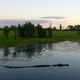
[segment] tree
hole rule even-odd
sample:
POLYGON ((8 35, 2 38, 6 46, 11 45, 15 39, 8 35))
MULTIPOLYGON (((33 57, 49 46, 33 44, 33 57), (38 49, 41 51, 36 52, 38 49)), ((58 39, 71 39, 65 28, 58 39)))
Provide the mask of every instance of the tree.
POLYGON ((21 25, 19 23, 18 28, 18 33, 20 37, 35 37, 35 26, 30 22, 26 22, 25 24, 21 25))
POLYGON ((10 31, 8 27, 9 26, 5 26, 5 28, 3 28, 4 35, 6 39, 8 39, 8 35, 10 31))
POLYGON ((77 30, 79 35, 80 35, 80 25, 75 25, 76 32, 77 30))
POLYGON ((45 28, 44 30, 40 24, 39 23, 36 27, 36 36, 40 38, 45 37, 46 37, 47 32, 46 32, 45 28))
POLYGON ((75 30, 80 30, 80 25, 75 25, 75 30))
POLYGON ((28 22, 28 27, 29 37, 35 37, 35 26, 30 22, 28 22))
POLYGON ((11 25, 10 29, 12 29, 10 30, 14 32, 14 39, 18 38, 17 37, 17 30, 16 26, 12 25, 11 25))
POLYGON ((62 29, 62 25, 60 23, 60 32, 62 29))
POLYGON ((48 33, 48 37, 52 37, 53 33, 52 28, 50 27, 47 29, 48 33))
POLYGON ((20 37, 24 37, 23 34, 23 29, 21 25, 19 23, 17 27, 18 35, 20 37))
POLYGON ((23 32, 24 37, 34 37, 35 35, 35 28, 33 24, 29 22, 26 23, 22 26, 23 32))
POLYGON ((69 25, 68 28, 68 29, 72 31, 73 29, 74 31, 74 26, 73 25, 69 25))
POLYGON ((57 31, 56 27, 53 27, 53 31, 57 31))

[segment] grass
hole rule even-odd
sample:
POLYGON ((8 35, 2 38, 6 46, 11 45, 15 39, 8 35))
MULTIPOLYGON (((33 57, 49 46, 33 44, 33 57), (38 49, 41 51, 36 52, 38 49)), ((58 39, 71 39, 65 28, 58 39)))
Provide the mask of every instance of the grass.
POLYGON ((72 41, 76 40, 80 40, 80 36, 77 31, 55 31, 53 34, 54 39, 55 38, 58 38, 62 40, 74 40, 72 41))
POLYGON ((0 47, 14 46, 18 46, 23 45, 35 43, 51 43, 63 41, 80 41, 80 34, 79 36, 78 32, 74 31, 54 31, 53 33, 53 37, 51 38, 20 38, 18 37, 15 41, 14 37, 14 33, 12 32, 10 32, 9 37, 9 39, 5 39, 3 34, 4 33, 0 32, 0 47))

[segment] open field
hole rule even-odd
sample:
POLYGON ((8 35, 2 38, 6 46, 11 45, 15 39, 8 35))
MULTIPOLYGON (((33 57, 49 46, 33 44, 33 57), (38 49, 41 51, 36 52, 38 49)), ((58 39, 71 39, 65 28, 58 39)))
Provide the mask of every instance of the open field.
POLYGON ((74 31, 54 31, 53 33, 53 37, 51 38, 21 38, 17 37, 16 41, 14 38, 14 33, 12 32, 10 32, 9 37, 9 39, 5 39, 3 33, 4 32, 0 32, 0 47, 13 46, 17 46, 29 44, 36 43, 51 43, 52 41, 52 43, 56 42, 65 41, 80 41, 80 34, 79 36, 78 32, 74 31))

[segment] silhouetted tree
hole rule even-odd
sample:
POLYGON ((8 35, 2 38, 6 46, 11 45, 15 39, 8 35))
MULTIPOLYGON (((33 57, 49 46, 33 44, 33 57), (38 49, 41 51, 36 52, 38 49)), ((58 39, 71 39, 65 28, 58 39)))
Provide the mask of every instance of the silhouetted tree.
POLYGON ((60 23, 60 32, 62 29, 62 25, 60 23))
POLYGON ((17 27, 18 35, 20 37, 24 37, 23 33, 23 29, 21 25, 19 23, 17 27))
POLYGON ((80 35, 80 25, 75 25, 76 32, 77 30, 79 35, 80 35))
POLYGON ((79 30, 80 29, 80 25, 76 25, 74 26, 75 30, 79 30))
POLYGON ((56 27, 53 27, 53 31, 57 31, 56 27))
POLYGON ((68 28, 68 30, 72 30, 70 31, 74 30, 74 26, 73 25, 69 25, 68 28))
POLYGON ((46 33, 46 29, 45 31, 39 23, 36 27, 36 31, 37 37, 42 38, 40 37, 45 37, 46 33))

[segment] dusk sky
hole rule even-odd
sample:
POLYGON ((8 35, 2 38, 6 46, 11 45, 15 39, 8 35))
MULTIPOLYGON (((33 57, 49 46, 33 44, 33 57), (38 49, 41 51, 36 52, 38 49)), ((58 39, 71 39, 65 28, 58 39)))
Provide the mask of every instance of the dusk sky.
POLYGON ((54 25, 60 24, 60 23, 64 25, 73 24, 79 24, 80 22, 80 0, 0 0, 0 19, 33 19, 31 20, 36 19, 50 20, 52 21, 54 25))

